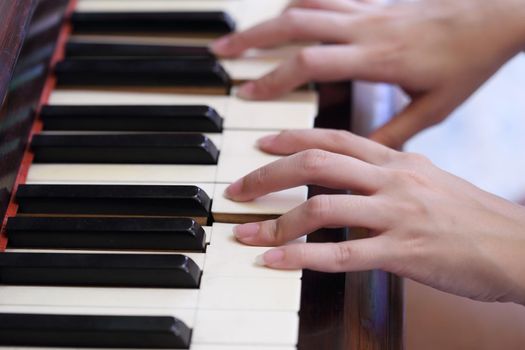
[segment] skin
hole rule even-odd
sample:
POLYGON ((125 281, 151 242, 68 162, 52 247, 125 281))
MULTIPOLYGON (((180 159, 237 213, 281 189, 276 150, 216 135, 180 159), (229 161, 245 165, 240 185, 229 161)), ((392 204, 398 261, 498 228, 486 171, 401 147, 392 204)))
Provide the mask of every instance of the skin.
POLYGON ((522 260, 525 249, 525 208, 483 191, 469 183, 438 168, 421 155, 400 152, 345 131, 316 129, 310 130, 287 131, 259 140, 259 147, 267 152, 286 156, 251 173, 229 186, 224 194, 235 201, 248 201, 271 192, 306 184, 314 184, 332 188, 349 190, 355 194, 315 196, 277 219, 235 226, 234 233, 238 240, 249 245, 277 246, 261 256, 258 262, 271 268, 284 269, 311 269, 330 272, 382 269, 420 282, 444 291, 482 301, 516 302, 525 305, 525 265, 522 260), (286 243, 322 227, 359 227, 368 229, 369 234, 367 238, 337 243, 286 243))
POLYGON ((405 141, 421 130, 442 120, 470 95, 508 60, 525 47, 525 8, 523 0, 428 0, 412 2, 397 2, 393 5, 380 5, 371 1, 333 0, 297 0, 280 16, 245 31, 224 37, 212 44, 212 49, 218 56, 237 57, 250 48, 265 48, 296 41, 321 42, 330 44, 307 46, 282 64, 274 71, 258 80, 243 85, 239 91, 240 96, 247 99, 263 100, 275 98, 311 81, 320 82, 355 79, 396 84, 403 88, 411 98, 411 103, 389 122, 371 135, 372 139, 394 148, 400 148, 405 141))

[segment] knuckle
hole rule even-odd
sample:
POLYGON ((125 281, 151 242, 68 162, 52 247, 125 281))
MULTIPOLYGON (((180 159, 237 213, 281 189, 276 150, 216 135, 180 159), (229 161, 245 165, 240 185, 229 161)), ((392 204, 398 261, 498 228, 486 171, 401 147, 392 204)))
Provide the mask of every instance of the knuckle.
POLYGON ((427 184, 427 180, 425 176, 417 169, 405 168, 400 169, 393 169, 389 171, 390 178, 392 179, 394 183, 404 188, 416 188, 415 186, 419 187, 427 184))
POLYGON ((350 139, 357 137, 357 136, 345 130, 339 130, 331 129, 326 131, 326 135, 327 139, 331 140, 334 144, 344 144, 350 139))
POLYGON ((285 10, 282 16, 281 15, 281 20, 289 31, 289 34, 294 34, 298 31, 300 31, 304 24, 303 17, 303 10, 296 8, 290 8, 285 10))
POLYGON ((238 33, 232 34, 229 39, 230 41, 230 45, 234 48, 243 48, 247 46, 249 41, 246 34, 244 32, 240 32, 238 33))
POLYGON ((270 240, 271 244, 278 245, 285 243, 284 233, 285 233, 282 226, 280 218, 276 218, 278 219, 273 220, 268 223, 270 227, 270 233, 271 231, 270 240))
POLYGON ((269 73, 257 81, 256 84, 258 92, 264 95, 270 95, 276 91, 279 87, 281 85, 281 81, 277 72, 275 71, 274 71, 269 73))
POLYGON ((395 23, 398 19, 398 14, 394 11, 385 11, 383 7, 383 9, 379 11, 364 11, 355 17, 354 21, 358 23, 362 26, 366 26, 368 28, 384 28, 385 24, 391 23, 395 23))
POLYGON ((258 189, 265 185, 269 177, 269 171, 267 167, 261 167, 256 170, 249 176, 245 178, 245 187, 249 189, 258 189))
POLYGON ((421 154, 417 153, 403 152, 401 156, 403 157, 403 158, 408 164, 416 166, 416 167, 430 165, 431 163, 430 159, 427 157, 421 154))
POLYGON ((402 212, 401 216, 402 215, 405 217, 416 218, 420 218, 425 217, 429 215, 429 210, 428 208, 423 202, 419 201, 406 201, 404 202, 399 204, 400 210, 402 212))
POLYGON ((313 68, 317 66, 317 56, 315 47, 305 47, 307 48, 303 48, 296 54, 295 59, 295 64, 299 67, 303 69, 309 68, 307 69, 309 69, 313 68))
POLYGON ((348 244, 334 244, 334 262, 336 269, 340 270, 344 270, 348 265, 352 256, 353 252, 352 247, 348 244))
POLYGON ((298 0, 294 5, 298 7, 313 8, 321 8, 323 4, 323 0, 298 0))
POLYGON ((331 212, 332 204, 330 195, 318 195, 309 199, 305 204, 305 213, 306 217, 311 219, 317 221, 322 224, 325 224, 328 219, 331 212))
POLYGON ((296 146, 297 145, 302 143, 301 140, 301 134, 299 131, 295 130, 282 130, 278 135, 278 141, 284 144, 288 144, 296 146))
POLYGON ((316 175, 325 169, 326 164, 328 156, 328 152, 317 149, 312 149, 301 152, 299 157, 300 161, 300 167, 306 175, 316 175))
POLYGON ((307 265, 309 261, 308 257, 308 253, 306 244, 297 244, 299 245, 295 245, 295 254, 294 258, 299 266, 305 266, 307 265))
POLYGON ((278 137, 283 141, 288 141, 296 139, 297 130, 283 130, 279 133, 278 137))

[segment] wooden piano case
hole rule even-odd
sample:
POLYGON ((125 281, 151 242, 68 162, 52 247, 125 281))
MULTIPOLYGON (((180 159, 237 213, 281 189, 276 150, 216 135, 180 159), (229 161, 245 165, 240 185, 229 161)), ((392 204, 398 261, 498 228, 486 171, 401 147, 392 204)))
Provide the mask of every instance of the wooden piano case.
MULTIPOLYGON (((14 214, 16 207, 10 202, 17 183, 23 181, 24 167, 28 167, 32 156, 26 151, 28 141, 40 103, 45 100, 46 84, 49 89, 52 85, 48 74, 56 48, 60 46, 60 34, 69 4, 67 0, 0 0, 0 217, 5 227, 6 217, 14 214)), ((403 349, 403 293, 401 279, 381 271, 332 274, 305 271, 303 279, 299 346, 300 350, 375 349, 403 349)), ((351 83, 319 84, 320 107, 316 127, 351 130, 351 83)), ((358 230, 324 229, 310 235, 308 240, 318 242, 338 241, 360 237, 358 230)), ((310 194, 327 193, 327 189, 311 188, 310 194)), ((6 240, 2 234, 0 248, 5 249, 6 240)))

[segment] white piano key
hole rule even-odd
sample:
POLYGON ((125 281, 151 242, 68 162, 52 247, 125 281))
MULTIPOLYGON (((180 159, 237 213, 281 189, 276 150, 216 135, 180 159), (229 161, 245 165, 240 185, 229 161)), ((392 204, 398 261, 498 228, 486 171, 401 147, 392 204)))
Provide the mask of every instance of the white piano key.
MULTIPOLYGON (((190 345, 189 350, 296 350, 296 347, 267 346, 247 345, 190 345)), ((35 347, 12 347, 0 346, 0 350, 35 350, 35 347)), ((58 348, 44 347, 40 347, 37 349, 46 350, 76 350, 80 348, 72 348, 62 347, 58 348)), ((82 348, 88 350, 96 350, 89 348, 82 348)), ((109 349, 101 349, 104 350, 111 350, 109 349)))
POLYGON ((267 0, 263 1, 257 0, 244 0, 243 2, 244 8, 236 7, 236 11, 232 11, 232 17, 236 20, 237 26, 237 31, 245 30, 262 22, 278 16, 290 2, 289 0, 267 0))
MULTIPOLYGON (((54 105, 165 105, 201 104, 212 106, 224 119, 224 129, 273 130, 311 128, 317 113, 317 95, 313 92, 303 91, 291 93, 277 100, 269 101, 245 101, 235 96, 235 89, 232 96, 216 96, 190 95, 170 93, 126 92, 83 90, 63 90, 57 89, 50 95, 49 104, 54 105)), ((220 147, 221 142, 217 139, 219 134, 206 134, 220 147)))
POLYGON ((317 97, 316 93, 308 91, 295 92, 287 95, 279 99, 270 101, 249 101, 241 99, 235 96, 235 89, 233 95, 229 101, 228 112, 224 124, 225 129, 253 129, 266 130, 304 129, 313 127, 315 118, 317 114, 317 97))
MULTIPOLYGON (((222 247, 228 245, 229 245, 233 237, 233 229, 236 224, 215 222, 214 221, 213 226, 204 226, 206 233, 210 232, 210 237, 213 232, 217 232, 220 236, 215 240, 213 240, 213 245, 222 247)), ((303 236, 287 243, 288 244, 306 243, 306 236, 303 236)), ((250 248, 253 246, 241 245, 250 248)), ((272 247, 260 247, 268 249, 272 247)))
POLYGON ((215 182, 217 170, 217 166, 213 165, 174 165, 158 164, 154 165, 144 164, 42 164, 37 163, 30 166, 27 178, 27 183, 65 183, 69 184, 76 183, 87 183, 110 184, 128 183, 139 184, 154 183, 159 185, 163 185, 181 182, 204 183, 211 183, 215 182))
POLYGON ((250 346, 249 349, 255 349, 249 345, 270 346, 295 346, 298 339, 298 332, 299 320, 296 312, 281 312, 247 311, 243 312, 239 311, 222 311, 200 310, 197 313, 195 326, 192 339, 192 345, 241 345, 250 346))
POLYGON ((103 0, 81 0, 77 3, 76 12, 156 12, 179 11, 223 11, 229 14, 233 18, 236 23, 237 30, 244 30, 263 21, 279 15, 290 1, 286 0, 267 0, 263 1, 257 0, 237 0, 227 1, 205 0, 185 0, 169 1, 163 0, 135 1, 103 0))
POLYGON ((254 59, 242 58, 235 59, 223 59, 219 61, 230 77, 236 81, 244 81, 257 79, 271 72, 281 63, 282 59, 276 58, 254 59))
POLYGON ((56 287, 12 286, 0 286, 0 306, 29 306, 64 307, 125 308, 149 308, 153 309, 180 308, 191 308, 195 309, 198 302, 199 289, 180 289, 132 288, 108 288, 86 287, 56 287))
POLYGON ((73 90, 57 89, 51 93, 48 103, 51 105, 207 105, 213 108, 222 116, 227 115, 227 107, 229 96, 164 93, 132 92, 123 92, 92 90, 73 90))
POLYGON ((198 305, 198 309, 225 310, 292 311, 298 311, 300 306, 301 283, 299 279, 281 278, 255 278, 215 277, 207 276, 205 271, 202 277, 198 305))
POLYGON ((247 155, 241 156, 235 156, 223 154, 219 157, 217 171, 216 182, 221 183, 232 183, 243 176, 244 176, 260 167, 277 160, 281 157, 269 155, 261 152, 251 157, 247 155))
POLYGON ((125 1, 117 0, 79 0, 75 9, 78 12, 157 12, 180 11, 231 11, 243 4, 244 0, 230 0, 226 1, 208 0, 179 0, 175 1, 167 0, 149 0, 146 2, 138 0, 125 1))
POLYGON ((265 153, 258 149, 256 142, 261 137, 273 134, 276 132, 263 131, 229 130, 225 130, 221 152, 218 163, 217 177, 216 181, 221 183, 230 183, 258 168, 281 158, 280 156, 273 155, 265 153))
POLYGON ((313 43, 306 43, 278 46, 273 48, 255 49, 249 49, 240 56, 233 59, 220 59, 220 63, 232 78, 237 81, 242 81, 258 79, 264 75, 269 73, 276 68, 285 60, 291 58, 307 45, 312 45, 313 43))
POLYGON ((256 142, 258 139, 265 136, 274 134, 276 132, 268 131, 235 130, 225 130, 223 133, 223 140, 221 152, 223 154, 238 156, 255 156, 259 154, 266 154, 258 149, 256 142))
MULTIPOLYGON (((215 188, 214 199, 212 206, 212 212, 215 218, 223 214, 229 214, 229 220, 235 219, 235 216, 260 216, 262 220, 265 217, 273 217, 281 215, 289 211, 299 205, 307 199, 307 194, 308 190, 306 186, 302 186, 268 194, 249 202, 235 202, 224 197, 223 193, 228 184, 216 184, 215 188)), ((226 221, 227 222, 240 222, 238 221, 226 221)), ((225 221, 217 220, 221 222, 225 221)))
POLYGON ((208 245, 210 244, 212 237, 213 230, 211 226, 202 226, 206 234, 205 240, 208 245))
POLYGON ((236 240, 231 229, 236 225, 230 224, 213 223, 213 236, 206 252, 206 261, 203 269, 206 277, 235 277, 240 279, 249 277, 258 278, 281 278, 300 279, 302 274, 302 270, 278 270, 260 266, 255 263, 255 258, 269 249, 269 247, 260 247, 250 246, 242 244, 236 240))
POLYGON ((265 346, 243 345, 200 345, 196 344, 190 346, 190 350, 294 350, 298 349, 294 346, 285 347, 277 346, 265 346))

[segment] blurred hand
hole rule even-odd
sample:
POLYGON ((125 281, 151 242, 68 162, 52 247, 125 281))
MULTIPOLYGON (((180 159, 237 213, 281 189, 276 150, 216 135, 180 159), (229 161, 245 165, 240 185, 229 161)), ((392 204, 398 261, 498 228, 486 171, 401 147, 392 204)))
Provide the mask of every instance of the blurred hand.
POLYGON ((237 239, 246 244, 281 246, 266 252, 262 257, 262 263, 272 268, 285 269, 297 269, 304 268, 332 272, 382 269, 417 281, 444 291, 482 301, 512 301, 525 304, 525 208, 483 191, 465 181, 439 169, 422 156, 395 151, 372 141, 343 131, 315 129, 302 131, 289 131, 262 139, 259 143, 261 149, 268 152, 288 156, 255 171, 229 186, 225 195, 233 200, 248 201, 271 192, 306 184, 314 184, 332 188, 350 190, 360 195, 318 195, 277 219, 240 225, 233 229, 237 239), (369 238, 337 243, 314 244, 310 243, 282 245, 287 242, 323 227, 361 227, 370 230, 369 238))
POLYGON ((294 41, 313 41, 331 44, 307 47, 281 65, 276 70, 256 81, 245 84, 239 91, 240 96, 247 99, 272 99, 310 81, 320 82, 355 79, 398 84, 412 97, 411 104, 387 124, 372 135, 375 140, 398 149, 406 140, 419 131, 444 119, 449 113, 469 96, 503 64, 525 46, 525 6, 522 0, 428 0, 413 2, 403 2, 386 6, 363 1, 343 0, 298 0, 280 16, 245 31, 224 37, 213 44, 212 49, 217 55, 230 57, 239 55, 249 48, 266 48, 294 41))

